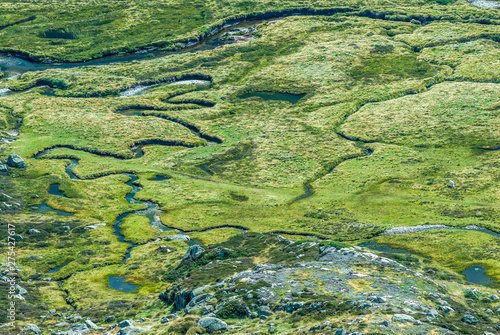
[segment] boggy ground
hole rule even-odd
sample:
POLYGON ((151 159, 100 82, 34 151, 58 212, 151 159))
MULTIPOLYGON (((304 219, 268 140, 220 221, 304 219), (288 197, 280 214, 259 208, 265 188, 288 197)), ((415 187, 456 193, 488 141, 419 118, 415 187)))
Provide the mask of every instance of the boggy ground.
MULTIPOLYGON (((38 310, 56 309, 92 317, 98 323, 113 313, 121 318, 156 318, 167 314, 167 307, 157 299, 159 293, 190 271, 178 264, 189 246, 183 242, 154 240, 174 232, 159 232, 145 226, 144 217, 130 216, 121 228, 126 240, 141 244, 133 249, 129 260, 122 264, 128 245, 118 242, 112 227, 118 215, 145 207, 124 199, 130 191, 124 172, 135 173, 142 188, 135 198, 154 201, 164 211, 159 215, 166 226, 183 230, 205 245, 222 242, 233 235, 242 236, 242 231, 307 235, 360 244, 390 227, 440 223, 459 227, 473 224, 500 232, 498 188, 498 141, 498 57, 500 28, 490 22, 456 22, 455 18, 428 23, 392 21, 347 15, 327 17, 292 17, 258 25, 252 42, 224 46, 210 51, 182 54, 127 64, 29 72, 7 82, 11 90, 47 85, 27 93, 13 94, 0 99, 4 131, 15 127, 14 117, 24 118, 16 142, 0 144, 2 162, 13 151, 25 158, 27 169, 11 169, 1 177, 3 203, 20 202, 26 209, 14 211, 2 206, 1 223, 16 223, 17 233, 24 237, 17 249, 21 283, 30 291, 19 320, 38 323, 38 310), (211 80, 210 86, 158 85, 137 96, 120 97, 120 92, 136 85, 194 74, 211 80), (306 95, 296 103, 239 96, 256 91, 306 95), (130 294, 107 288, 108 276, 119 275, 142 288, 130 294), (26 207, 44 202, 56 209, 76 213, 70 217, 33 213, 26 207), (79 161, 71 170, 82 180, 71 179, 66 170, 71 158, 79 161), (49 185, 56 183, 67 198, 48 193, 49 185), (135 158, 132 149, 139 143, 146 144, 135 158), (34 156, 47 148, 56 148, 41 156, 34 156), (84 228, 97 223, 107 223, 95 229, 84 228), (58 272, 46 272, 68 262, 58 272), (28 234, 29 229, 37 229, 41 234, 28 234), (227 229, 204 230, 217 227, 232 227, 227 229), (160 174, 165 180, 153 180, 160 174)), ((418 263, 431 267, 454 289, 465 310, 483 313, 485 307, 460 300, 463 280, 455 273, 477 263, 487 268, 487 274, 499 281, 497 240, 485 234, 459 231, 433 232, 397 237, 380 236, 377 240, 418 253, 418 263), (451 248, 457 239, 464 241, 464 252, 451 248), (473 246, 466 238, 475 235, 473 246)), ((217 279, 222 279, 266 261, 247 259, 217 279)), ((469 10, 498 20, 497 12, 480 10, 458 1, 446 8, 469 10)), ((469 331, 473 334, 492 329, 495 318, 469 331)), ((467 328, 457 314, 453 322, 460 332, 467 328)), ((292 328, 315 325, 306 317, 292 328)), ((245 322, 242 329, 257 331, 245 322)), ((282 334, 293 330, 276 327, 282 334)), ((428 3, 438 9, 443 5, 428 3)))

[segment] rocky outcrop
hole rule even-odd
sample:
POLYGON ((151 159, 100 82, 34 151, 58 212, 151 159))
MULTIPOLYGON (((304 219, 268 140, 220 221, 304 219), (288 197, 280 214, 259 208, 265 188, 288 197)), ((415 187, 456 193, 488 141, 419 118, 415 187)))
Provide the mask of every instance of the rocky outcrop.
POLYGON ((189 247, 189 248, 185 255, 184 255, 182 259, 183 261, 189 258, 195 260, 199 258, 205 250, 205 249, 198 245, 193 245, 189 247))

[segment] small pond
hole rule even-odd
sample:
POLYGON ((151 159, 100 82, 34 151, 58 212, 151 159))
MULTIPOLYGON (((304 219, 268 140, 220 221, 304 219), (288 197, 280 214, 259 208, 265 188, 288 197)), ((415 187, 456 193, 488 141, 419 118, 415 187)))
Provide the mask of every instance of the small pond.
POLYGON ((108 277, 108 283, 110 288, 124 292, 132 292, 140 288, 139 286, 125 282, 123 278, 122 278, 118 276, 115 275, 108 277))
POLYGON ((277 100, 291 102, 289 103, 295 104, 299 102, 305 95, 306 94, 292 94, 282 93, 262 92, 253 92, 255 93, 251 93, 238 96, 239 98, 244 99, 254 97, 258 97, 264 100, 264 101, 273 100, 277 100))
POLYGON ((378 244, 378 243, 374 241, 370 241, 370 242, 360 244, 360 245, 357 246, 363 247, 367 247, 370 249, 382 252, 390 253, 405 254, 412 254, 412 253, 406 250, 402 249, 398 249, 387 246, 389 245, 382 244, 378 244))
POLYGON ((60 271, 61 268, 67 265, 71 262, 72 262, 72 260, 68 260, 66 261, 59 266, 55 268, 48 271, 46 272, 49 273, 54 273, 60 271))
POLYGON ((157 175, 153 178, 149 180, 156 181, 161 181, 169 179, 168 177, 160 175, 157 175))
POLYGON ((58 209, 53 208, 46 203, 46 201, 43 201, 42 203, 38 205, 30 206, 31 212, 39 213, 43 213, 54 212, 58 215, 63 216, 72 216, 76 214, 77 213, 72 213, 61 210, 56 210, 58 209))
POLYGON ((459 273, 465 276, 468 282, 479 285, 486 286, 490 287, 493 286, 493 281, 489 276, 485 274, 486 269, 481 266, 477 265, 475 265, 471 267, 459 273))
POLYGON ((60 196, 63 197, 68 197, 62 193, 59 188, 60 186, 60 184, 58 183, 54 183, 49 186, 48 193, 54 195, 60 196))

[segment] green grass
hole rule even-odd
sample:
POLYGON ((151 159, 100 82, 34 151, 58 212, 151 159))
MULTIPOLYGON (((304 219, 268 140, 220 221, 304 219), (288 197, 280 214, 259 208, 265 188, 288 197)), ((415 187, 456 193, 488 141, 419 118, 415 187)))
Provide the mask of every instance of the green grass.
POLYGON ((5 1, 1 3, 2 18, 0 24, 5 27, 0 38, 0 49, 20 51, 38 60, 51 59, 75 61, 101 57, 108 54, 128 52, 147 47, 175 50, 185 45, 187 39, 196 40, 206 35, 212 28, 228 19, 275 10, 282 10, 298 8, 346 8, 353 12, 353 15, 362 15, 367 10, 386 13, 385 20, 409 21, 413 18, 424 20, 428 17, 453 21, 499 20, 494 13, 471 6, 462 1, 424 0, 415 1, 401 0, 394 2, 384 0, 370 1, 304 1, 300 3, 288 0, 277 3, 269 0, 231 0, 223 2, 208 2, 197 0, 184 1, 170 0, 166 2, 154 0, 144 7, 140 1, 132 1, 125 4, 116 0, 107 0, 98 3, 86 0, 63 3, 59 6, 54 6, 52 2, 44 0, 33 3, 20 4, 15 1, 5 1), (33 18, 33 20, 22 22, 25 18, 33 18))
MULTIPOLYGON (((266 262, 287 262, 293 258, 278 248, 270 251, 255 241, 248 245, 245 235, 272 232, 307 241, 310 235, 331 239, 336 247, 371 238, 389 227, 422 224, 475 225, 500 230, 499 152, 482 149, 498 146, 498 57, 497 26, 464 22, 483 15, 495 20, 495 15, 459 1, 444 5, 422 0, 408 8, 406 15, 398 4, 389 15, 394 19, 417 13, 439 14, 448 19, 422 26, 408 22, 372 19, 355 15, 330 17, 293 17, 259 25, 256 39, 250 43, 233 44, 212 50, 115 65, 29 72, 9 82, 9 88, 22 89, 45 82, 62 87, 51 96, 38 91, 1 98, 0 132, 15 127, 13 116, 24 118, 19 139, 12 144, 0 143, 0 160, 17 151, 26 160, 27 168, 0 175, 2 190, 28 206, 46 201, 52 207, 77 213, 69 218, 28 212, 0 214, 0 221, 16 223, 21 233, 38 226, 44 233, 38 237, 31 236, 19 245, 19 256, 43 255, 42 261, 21 260, 25 278, 38 282, 45 272, 71 259, 53 278, 71 277, 62 284, 79 311, 100 318, 115 313, 123 317, 163 317, 166 309, 156 300, 157 294, 171 284, 165 277, 180 279, 189 272, 192 285, 206 283, 207 275, 192 268, 174 272, 188 245, 171 241, 148 243, 134 248, 125 265, 121 262, 128 245, 119 243, 112 226, 120 214, 145 208, 123 199, 131 191, 123 172, 135 172, 142 188, 134 198, 157 202, 162 210, 161 219, 167 226, 182 229, 206 246, 216 244, 235 250, 243 245, 248 249, 237 269, 244 270, 266 262), (213 78, 212 85, 200 88, 160 85, 140 96, 119 98, 119 91, 137 83, 188 74, 202 74, 213 78), (204 133, 224 139, 222 144, 209 145, 184 126, 158 117, 119 114, 114 111, 139 105, 160 109, 149 113, 174 118, 199 127, 204 133), (237 98, 243 93, 259 92, 306 93, 298 103, 237 98), (130 146, 137 141, 152 139, 181 141, 197 147, 147 145, 144 157, 133 159, 130 146), (107 288, 108 275, 123 275, 128 281, 142 286, 140 291, 124 296, 107 288), (32 157, 37 151, 56 145, 70 145, 81 150, 58 148, 40 160, 32 157), (73 171, 83 180, 71 180, 65 172, 70 157, 80 159, 73 171), (57 182, 67 198, 48 194, 48 185, 57 182), (200 100, 215 102, 213 107, 168 102, 200 100), (304 191, 304 185, 311 185, 314 194, 294 202, 304 191), (103 222, 107 225, 90 231, 84 226, 103 222), (470 15, 457 23, 455 12, 470 15), (156 175, 169 176, 167 180, 151 180, 156 175), (161 244, 174 251, 163 254, 161 244), (450 179, 456 183, 454 190, 447 186, 450 179), (72 232, 61 231, 66 224, 72 232), (338 134, 363 141, 352 141, 338 134)), ((176 27, 168 38, 151 29, 146 36, 144 26, 134 26, 138 17, 152 25, 143 9, 130 2, 126 30, 115 20, 112 0, 106 4, 111 22, 84 30, 77 23, 70 29, 60 21, 49 22, 52 15, 2 30, 0 44, 25 25, 30 38, 24 46, 51 57, 81 59, 114 49, 121 33, 143 32, 126 41, 128 49, 157 38, 174 39, 186 33, 176 27), (65 45, 48 53, 45 44, 54 39, 65 45), (118 31, 118 38, 104 48, 105 35, 118 31), (95 41, 95 47, 83 46, 87 40, 95 41), (50 29, 49 39, 38 34, 50 29)), ((478 259, 495 278, 499 277, 495 241, 474 232, 429 232, 414 240, 408 236, 393 237, 393 245, 433 258, 433 264, 445 271, 456 271, 478 259), (468 247, 457 250, 454 237, 468 247)), ((144 217, 132 215, 123 220, 122 231, 128 240, 144 244, 157 234, 144 217)), ((40 295, 46 306, 62 306, 64 294, 48 284, 40 295)), ((201 12, 213 4, 192 2, 169 13, 158 10, 158 22, 184 9, 186 17, 194 5, 201 12)), ((202 29, 226 15, 224 11, 198 22, 186 22, 186 32, 202 29)), ((236 271, 222 263, 212 270, 210 279, 219 279, 236 271)), ((239 8, 243 11, 268 9, 266 2, 256 2, 239 8)), ((23 17, 8 10, 5 18, 10 22, 23 17)), ((43 4, 22 5, 20 12, 31 10, 43 4)), ((382 9, 386 4, 379 0, 369 6, 382 9)), ((355 288, 365 290, 367 283, 359 282, 355 288)), ((293 6, 286 1, 277 7, 293 6)), ((318 2, 322 7, 335 4, 318 2)))

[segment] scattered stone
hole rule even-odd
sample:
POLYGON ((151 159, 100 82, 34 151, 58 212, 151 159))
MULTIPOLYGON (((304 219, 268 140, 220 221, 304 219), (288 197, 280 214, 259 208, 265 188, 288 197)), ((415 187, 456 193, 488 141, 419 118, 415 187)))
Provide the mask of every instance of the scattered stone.
POLYGON ((56 324, 55 323, 55 327, 67 327, 71 325, 67 322, 64 321, 56 324))
POLYGON ((205 250, 205 249, 198 245, 191 245, 188 250, 182 259, 183 261, 191 257, 193 259, 198 259, 205 250))
POLYGON ((478 323, 479 320, 475 317, 469 314, 467 314, 460 320, 462 321, 469 324, 474 324, 478 323))
POLYGON ((105 328, 97 326, 96 324, 89 319, 88 318, 85 322, 85 323, 87 326, 89 328, 93 330, 102 330, 105 328))
POLYGON ((203 307, 202 306, 201 313, 202 315, 206 315, 213 312, 214 311, 214 307, 211 305, 207 305, 203 307))
POLYGON ((451 313, 455 312, 454 311, 454 309, 448 306, 442 305, 438 307, 438 309, 446 313, 446 314, 451 313))
POLYGON ((26 165, 24 160, 18 155, 14 153, 8 156, 7 165, 8 165, 15 168, 25 168, 26 165))
POLYGON ((29 292, 25 289, 21 287, 17 284, 16 283, 15 287, 18 292, 18 294, 23 295, 28 293, 29 292))
POLYGON ((387 300, 385 298, 377 296, 372 296, 367 299, 375 303, 385 303, 387 300))
POLYGON ((86 228, 91 229, 95 229, 101 226, 106 226, 106 223, 97 223, 99 224, 90 225, 86 226, 86 228))
POLYGON ((403 323, 408 322, 414 323, 416 321, 412 316, 404 314, 394 314, 392 318, 392 321, 395 322, 399 322, 403 323))
POLYGON ((388 320, 384 320, 382 323, 382 325, 386 326, 384 327, 389 327, 390 325, 390 321, 388 320))
POLYGON ((0 164, 0 172, 8 172, 8 168, 7 165, 3 164, 0 164))
POLYGON ((123 328, 118 331, 117 335, 134 335, 139 334, 146 331, 148 331, 151 329, 148 327, 141 327, 129 326, 124 328, 123 328))
POLYGON ((262 319, 266 319, 271 315, 273 314, 269 307, 267 306, 261 306, 258 311, 258 317, 262 319))
POLYGON ((217 318, 213 317, 204 317, 199 320, 197 325, 206 329, 207 332, 211 333, 217 331, 226 331, 227 329, 227 323, 217 318))
POLYGON ((482 293, 482 292, 478 290, 475 288, 467 288, 465 291, 465 297, 469 298, 478 299, 482 293))
POLYGON ((56 313, 57 310, 56 309, 52 309, 48 311, 50 312, 48 313, 52 314, 56 313))
POLYGON ((107 317, 105 321, 106 323, 110 323, 114 321, 115 320, 115 316, 114 315, 110 315, 112 316, 107 317))
POLYGON ((492 301, 500 301, 500 297, 496 294, 492 294, 488 296, 492 301))
POLYGON ((26 327, 23 329, 26 331, 30 331, 38 335, 42 333, 38 326, 34 324, 30 324, 28 323, 26 327))
POLYGON ((33 260, 37 260, 42 259, 45 257, 38 255, 30 255, 28 256, 23 257, 29 259, 33 260))
POLYGON ((86 334, 90 332, 86 324, 84 323, 80 324, 74 325, 71 327, 71 331, 72 331, 77 333, 86 334))
POLYGON ((31 235, 35 234, 39 234, 40 232, 39 230, 35 229, 29 229, 28 232, 28 234, 32 234, 31 235))
POLYGON ((80 315, 76 315, 72 318, 71 322, 74 323, 78 322, 83 321, 83 319, 80 315))
POLYGON ((490 315, 494 315, 494 312, 489 308, 488 307, 485 311, 485 313, 490 315))
POLYGON ((340 328, 342 329, 337 329, 335 333, 335 335, 345 335, 347 334, 347 330, 340 328))
POLYGON ((439 314, 438 313, 435 309, 429 309, 431 310, 427 311, 427 319, 431 321, 438 318, 439 314))
POLYGON ((160 321, 162 325, 163 324, 171 322, 170 321, 168 317, 162 317, 160 321))
POLYGON ((131 320, 124 320, 120 322, 117 325, 117 327, 125 328, 128 327, 133 326, 133 321, 131 320))
POLYGON ((178 234, 176 235, 170 235, 163 237, 163 239, 168 240, 174 240, 183 242, 190 241, 190 237, 188 235, 178 234))

